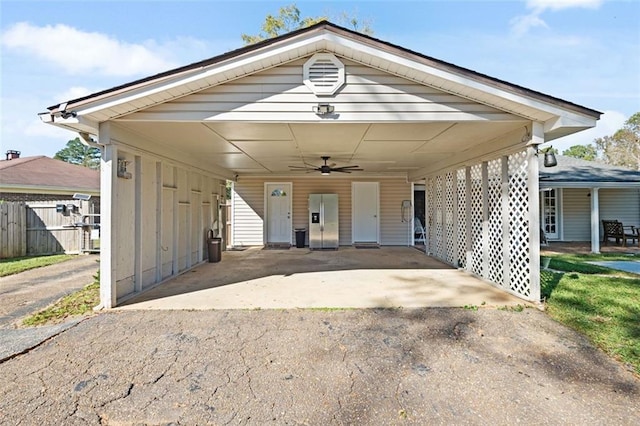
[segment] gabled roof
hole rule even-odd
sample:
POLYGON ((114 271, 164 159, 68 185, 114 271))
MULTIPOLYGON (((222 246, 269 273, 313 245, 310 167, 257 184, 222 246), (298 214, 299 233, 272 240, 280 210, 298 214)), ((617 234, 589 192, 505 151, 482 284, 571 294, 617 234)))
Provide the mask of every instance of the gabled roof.
MULTIPOLYGON (((302 34, 309 33, 320 30, 325 30, 360 41, 375 45, 382 51, 387 50, 391 51, 440 69, 476 79, 476 80, 494 85, 498 87, 553 103, 597 118, 603 113, 592 109, 508 82, 459 66, 411 50, 334 24, 327 21, 322 21, 311 26, 304 28, 273 38, 227 52, 223 54, 164 72, 79 98, 68 101, 67 110, 80 103, 148 83, 162 80, 171 77, 184 74, 194 70, 198 70, 233 59, 268 46, 280 43, 296 37, 302 34)), ((47 108, 52 112, 57 111, 61 104, 60 103, 47 108)))
POLYGON ((602 186, 640 186, 640 171, 633 170, 628 168, 606 164, 594 161, 589 161, 567 156, 557 155, 558 166, 548 168, 543 166, 543 156, 539 155, 538 159, 540 164, 540 185, 542 186, 553 183, 561 183, 565 186, 569 187, 602 186))
POLYGON ((393 44, 323 21, 312 26, 192 64, 49 107, 49 112, 39 114, 44 121, 77 131, 95 133, 98 123, 114 119, 236 79, 320 52, 328 52, 401 77, 531 120, 545 123, 545 140, 551 140, 593 126, 602 113, 597 111, 427 56, 393 44), (59 116, 64 105, 66 112, 75 112, 64 119, 59 116))
POLYGON ((22 189, 32 192, 37 189, 41 189, 46 192, 84 192, 99 193, 100 187, 100 175, 99 171, 43 156, 35 156, 31 157, 25 157, 9 160, 0 160, 0 191, 14 191, 22 189))

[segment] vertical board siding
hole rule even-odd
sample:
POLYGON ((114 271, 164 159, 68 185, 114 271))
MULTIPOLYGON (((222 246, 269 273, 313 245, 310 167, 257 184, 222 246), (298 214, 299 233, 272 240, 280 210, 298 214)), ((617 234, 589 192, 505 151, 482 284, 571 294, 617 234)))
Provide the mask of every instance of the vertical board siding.
MULTIPOLYGON (((583 188, 564 188, 562 191, 562 225, 564 241, 590 241, 591 237, 591 211, 589 194, 591 190, 583 188)), ((602 200, 599 201, 602 209, 602 200)), ((601 219, 604 218, 601 211, 601 219)))
POLYGON ((136 174, 134 155, 120 149, 119 158, 130 162, 127 169, 133 174, 131 179, 118 178, 116 194, 117 215, 111 226, 117 230, 119 245, 111 255, 116 267, 116 298, 121 299, 136 293, 137 289, 146 289, 199 263, 206 257, 206 231, 211 227, 212 215, 212 193, 218 192, 224 181, 212 178, 201 173, 175 166, 151 156, 141 155, 140 171, 136 174), (141 268, 141 284, 136 286, 135 264, 136 250, 140 250, 141 268), (135 210, 137 195, 141 211, 140 229, 136 229, 135 210), (141 181, 139 195, 135 191, 137 175, 141 181), (135 236, 138 231, 141 235, 139 243, 140 247, 136 247, 135 236), (160 161, 161 182, 158 181, 158 165, 160 161))
POLYGON ((157 200, 157 193, 156 189, 158 184, 156 174, 156 161, 151 159, 145 158, 141 160, 141 177, 142 181, 141 190, 141 198, 142 216, 141 224, 142 228, 141 249, 142 271, 142 288, 145 288, 154 283, 156 279, 156 249, 158 244, 156 231, 158 218, 156 214, 157 200))
MULTIPOLYGON (((315 193, 327 193, 338 194, 339 202, 339 245, 352 245, 351 182, 380 182, 380 232, 382 245, 408 245, 410 233, 406 224, 401 221, 400 209, 402 200, 411 199, 411 185, 403 179, 336 179, 316 178, 302 179, 291 179, 293 195, 292 228, 308 228, 308 195, 315 193)), ((233 200, 234 204, 233 221, 233 244, 238 246, 245 245, 263 245, 264 193, 264 184, 270 179, 254 178, 242 178, 234 187, 233 200)), ((295 236, 291 235, 291 241, 295 241, 295 236)), ((305 243, 308 244, 308 232, 305 243)))

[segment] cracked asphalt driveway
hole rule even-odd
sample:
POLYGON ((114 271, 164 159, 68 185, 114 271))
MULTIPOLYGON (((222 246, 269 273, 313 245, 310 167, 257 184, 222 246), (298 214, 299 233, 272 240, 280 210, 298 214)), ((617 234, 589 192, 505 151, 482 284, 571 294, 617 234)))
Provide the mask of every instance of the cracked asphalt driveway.
POLYGON ((25 354, 9 359, 0 365, 0 424, 309 424, 511 424, 519 422, 542 424, 636 424, 640 414, 640 380, 589 344, 584 338, 531 308, 519 313, 485 309, 474 311, 459 309, 381 309, 377 310, 125 311, 104 313, 84 321, 25 354))

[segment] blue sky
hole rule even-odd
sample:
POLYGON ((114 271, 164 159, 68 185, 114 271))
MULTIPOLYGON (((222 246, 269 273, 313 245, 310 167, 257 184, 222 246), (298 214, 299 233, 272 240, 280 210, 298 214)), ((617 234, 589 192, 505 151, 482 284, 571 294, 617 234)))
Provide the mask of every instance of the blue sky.
MULTIPOLYGON (((596 128, 552 142, 561 151, 572 145, 591 143, 595 137, 611 134, 630 116, 640 110, 640 1, 573 0, 451 1, 297 1, 302 16, 328 16, 333 22, 343 11, 371 22, 375 37, 466 68, 604 112, 603 117, 596 128)), ((1 125, 0 146, 2 153, 8 149, 21 150, 23 156, 38 155, 52 156, 77 134, 41 123, 36 114, 49 106, 186 64, 211 57, 242 46, 241 33, 258 33, 265 16, 292 2, 252 1, 58 1, 0 0, 1 125)))

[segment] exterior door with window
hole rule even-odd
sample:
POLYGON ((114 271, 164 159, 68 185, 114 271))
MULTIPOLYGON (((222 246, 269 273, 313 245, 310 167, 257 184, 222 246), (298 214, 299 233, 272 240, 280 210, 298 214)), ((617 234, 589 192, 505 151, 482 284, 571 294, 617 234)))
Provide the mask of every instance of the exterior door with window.
POLYGON ((292 193, 291 187, 291 183, 270 183, 266 185, 266 209, 267 213, 266 228, 267 244, 291 243, 292 229, 291 211, 292 207, 291 197, 292 193))
POLYGON ((560 235, 559 230, 559 194, 557 189, 549 189, 541 192, 541 227, 548 239, 559 239, 560 235))

